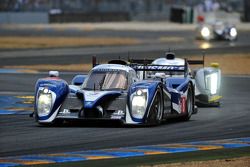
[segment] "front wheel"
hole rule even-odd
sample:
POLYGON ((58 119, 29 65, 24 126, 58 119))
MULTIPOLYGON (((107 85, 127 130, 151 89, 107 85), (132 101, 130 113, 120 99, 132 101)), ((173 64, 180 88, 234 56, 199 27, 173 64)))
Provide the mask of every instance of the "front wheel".
POLYGON ((154 100, 152 104, 149 112, 149 116, 148 119, 149 119, 148 123, 150 124, 157 125, 161 123, 163 115, 163 100, 162 91, 159 89, 158 89, 155 96, 154 100))
POLYGON ((184 116, 183 115, 183 120, 186 121, 188 121, 191 117, 191 116, 194 111, 194 96, 193 91, 191 85, 189 85, 188 90, 186 102, 186 110, 185 110, 186 112, 184 116))

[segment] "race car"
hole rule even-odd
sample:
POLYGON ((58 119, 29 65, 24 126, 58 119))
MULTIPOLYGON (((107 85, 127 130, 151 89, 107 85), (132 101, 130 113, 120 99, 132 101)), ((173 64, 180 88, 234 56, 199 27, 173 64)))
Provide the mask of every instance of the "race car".
MULTIPOLYGON (((195 101, 196 105, 201 106, 218 106, 220 105, 220 101, 222 97, 220 94, 221 76, 221 71, 219 68, 219 64, 217 63, 211 63, 211 67, 204 67, 205 60, 205 56, 204 55, 202 60, 187 60, 188 75, 191 75, 188 77, 192 78, 195 84, 195 101), (201 68, 191 69, 190 66, 192 65, 202 65, 202 67, 201 68)), ((147 60, 148 62, 152 62, 152 64, 159 65, 171 65, 180 64, 184 60, 179 58, 175 58, 174 54, 173 53, 171 58, 161 58, 154 60, 147 60)), ((178 77, 180 76, 176 73, 171 73, 171 77, 178 77)), ((169 78, 169 74, 165 76, 169 78)))
POLYGON ((199 39, 203 39, 208 41, 211 40, 226 40, 233 41, 237 40, 237 36, 238 36, 237 30, 235 26, 231 24, 225 22, 219 21, 217 21, 213 23, 199 23, 196 29, 196 38, 199 39))
MULTIPOLYGON (((220 94, 221 80, 221 71, 219 68, 219 64, 217 63, 211 63, 211 66, 209 67, 204 67, 204 61, 199 61, 203 63, 203 67, 202 68, 194 69, 192 72, 192 74, 196 84, 196 95, 195 93, 196 100, 196 104, 199 106, 212 106, 217 107, 215 106, 220 106, 220 101, 222 97, 220 94)), ((192 61, 190 61, 190 64, 192 64, 192 61)), ((195 61, 193 61, 193 64, 195 64, 195 61)))
POLYGON ((89 73, 87 77, 80 75, 74 77, 71 85, 59 77, 58 72, 51 72, 50 77, 39 79, 36 84, 34 113, 36 121, 40 124, 51 124, 67 120, 114 120, 119 121, 125 124, 144 125, 152 125, 159 124, 163 121, 169 118, 177 117, 183 120, 189 120, 192 114, 197 113, 197 108, 194 101, 195 97, 195 85, 189 74, 187 61, 183 59, 176 64, 161 65, 132 63, 128 64, 123 61, 110 61, 111 64, 104 64, 96 65, 89 73), (145 77, 150 72, 151 78, 145 77), (177 74, 178 76, 171 77, 172 74, 177 74), (166 77, 167 73, 171 76, 166 77))

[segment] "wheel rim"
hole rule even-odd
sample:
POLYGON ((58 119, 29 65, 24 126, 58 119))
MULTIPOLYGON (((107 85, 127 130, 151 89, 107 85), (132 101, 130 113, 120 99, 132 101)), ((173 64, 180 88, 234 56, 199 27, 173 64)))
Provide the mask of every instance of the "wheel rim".
POLYGON ((189 90, 187 101, 187 113, 189 117, 192 113, 192 107, 193 109, 192 104, 193 104, 192 97, 190 97, 191 95, 190 96, 190 92, 189 90))
POLYGON ((159 96, 160 95, 157 95, 155 100, 154 107, 156 115, 156 120, 159 121, 161 120, 162 114, 162 109, 161 100, 159 96))
POLYGON ((161 99, 161 92, 159 91, 158 90, 155 96, 154 100, 152 104, 149 112, 148 123, 151 124, 159 124, 161 122, 162 116, 163 103, 161 99))

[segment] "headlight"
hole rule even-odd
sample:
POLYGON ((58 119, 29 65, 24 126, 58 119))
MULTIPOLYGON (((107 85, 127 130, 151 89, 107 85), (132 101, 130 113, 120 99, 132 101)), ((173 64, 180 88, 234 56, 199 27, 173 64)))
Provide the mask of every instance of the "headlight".
POLYGON ((133 117, 140 119, 142 119, 144 115, 146 110, 147 102, 148 90, 146 89, 140 89, 138 90, 134 93, 132 95, 132 102, 131 100, 132 108, 132 113, 133 117))
POLYGON ((39 94, 37 105, 37 110, 38 116, 44 116, 48 115, 51 109, 52 105, 52 95, 49 93, 43 93, 47 91, 48 90, 44 90, 43 92, 39 94))
POLYGON ((209 89, 211 94, 213 95, 217 93, 218 85, 218 73, 211 73, 213 74, 208 74, 206 77, 206 85, 207 89, 209 89))
POLYGON ((201 30, 201 35, 205 38, 209 38, 210 34, 210 31, 208 27, 203 27, 201 30))
POLYGON ((231 28, 230 31, 230 36, 232 37, 236 37, 237 36, 237 32, 236 28, 231 28))

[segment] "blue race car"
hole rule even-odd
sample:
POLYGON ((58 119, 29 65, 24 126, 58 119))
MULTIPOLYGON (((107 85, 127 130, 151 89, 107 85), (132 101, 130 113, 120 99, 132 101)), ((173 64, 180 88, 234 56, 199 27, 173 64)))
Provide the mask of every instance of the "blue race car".
MULTIPOLYGON (((188 62, 184 59, 180 59, 177 64, 173 59, 172 64, 164 65, 146 64, 132 63, 128 64, 122 61, 112 61, 108 64, 97 65, 89 72, 88 76, 78 75, 72 80, 72 84, 70 85, 58 77, 59 73, 52 72, 50 77, 37 80, 35 91, 35 103, 34 112, 36 120, 39 124, 52 124, 59 121, 75 120, 118 120, 125 124, 141 124, 146 125, 159 124, 164 120, 169 118, 178 117, 184 120, 189 120, 192 114, 196 113, 197 109, 195 105, 195 85, 190 76, 188 62)), ((167 56, 166 60, 171 56, 170 52, 167 56)))

